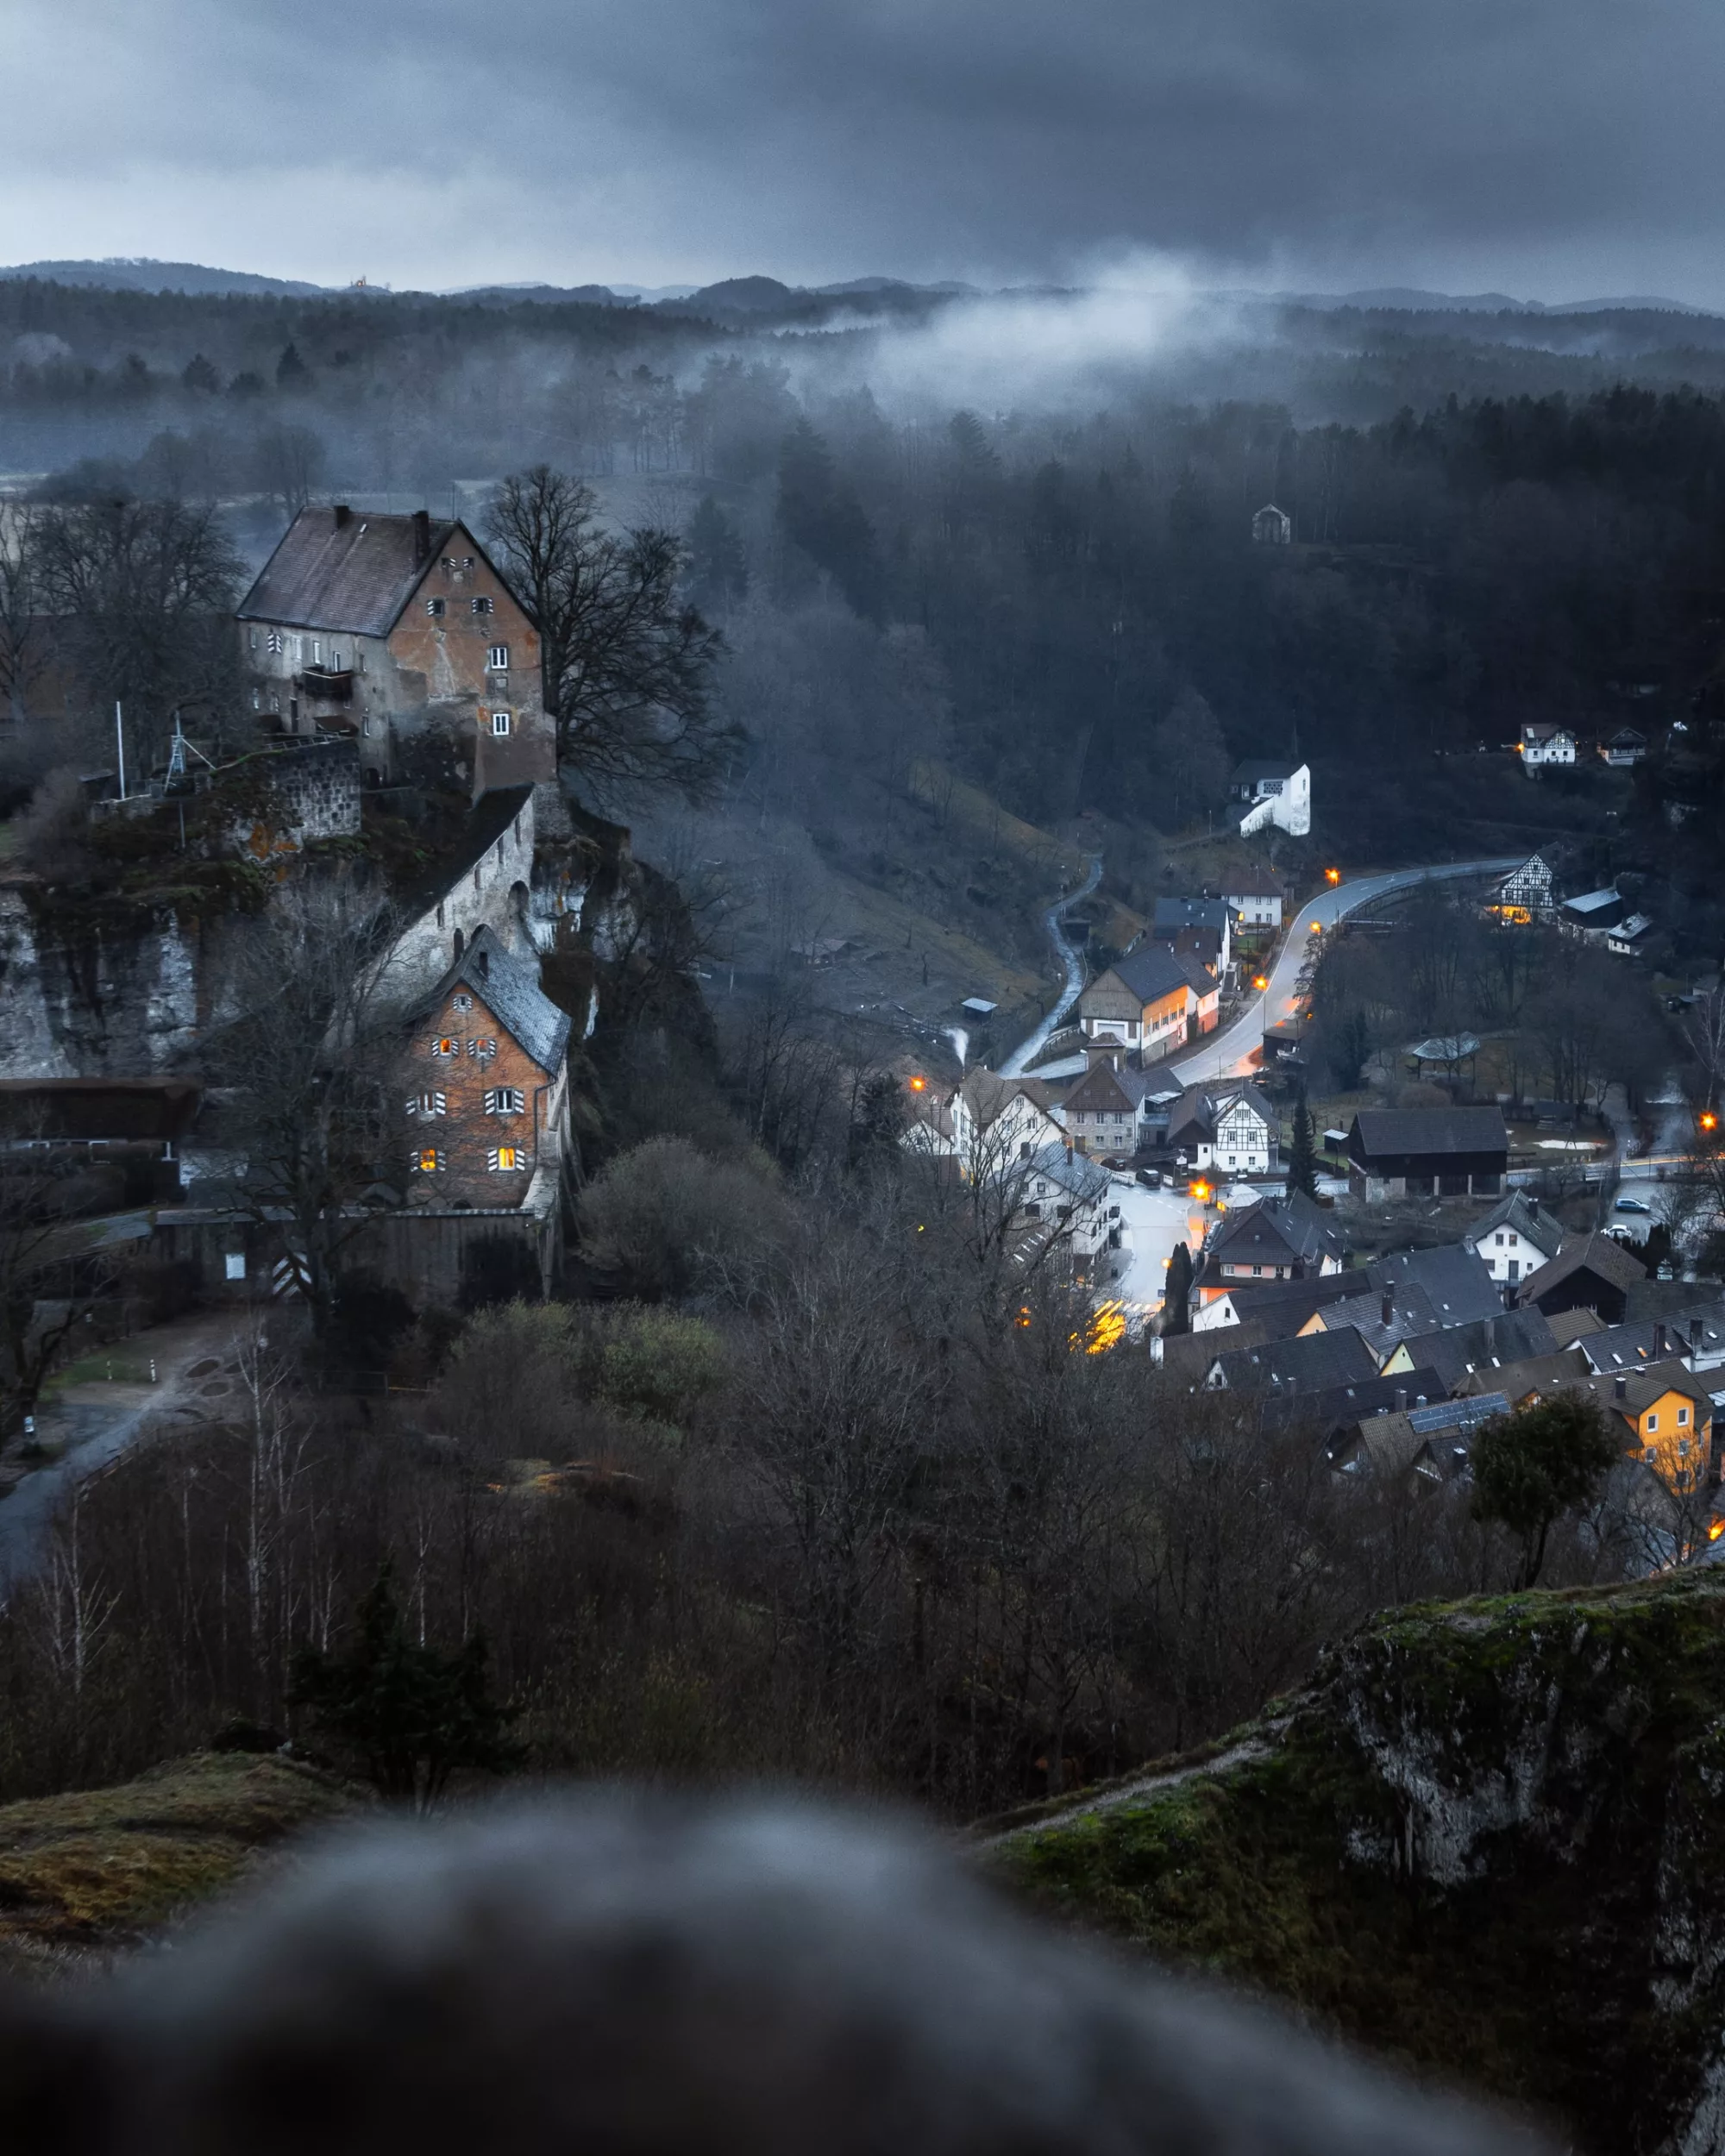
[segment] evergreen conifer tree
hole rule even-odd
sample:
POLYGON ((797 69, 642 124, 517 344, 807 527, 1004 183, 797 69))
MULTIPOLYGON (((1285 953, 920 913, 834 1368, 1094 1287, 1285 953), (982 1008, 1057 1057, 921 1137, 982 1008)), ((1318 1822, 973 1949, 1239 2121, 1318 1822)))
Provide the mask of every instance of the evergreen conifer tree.
POLYGON ((1314 1125, 1302 1086, 1295 1105, 1290 1147, 1286 1172, 1286 1193, 1290 1197, 1297 1192, 1314 1199, 1317 1194, 1314 1125))

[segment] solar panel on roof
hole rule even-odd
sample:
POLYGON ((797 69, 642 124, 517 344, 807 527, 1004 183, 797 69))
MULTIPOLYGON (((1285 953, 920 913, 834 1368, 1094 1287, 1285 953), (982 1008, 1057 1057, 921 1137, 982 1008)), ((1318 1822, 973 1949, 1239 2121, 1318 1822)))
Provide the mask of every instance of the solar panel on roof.
POLYGON ((1409 1426, 1420 1434, 1429 1434, 1450 1426, 1470 1426, 1509 1411, 1507 1397, 1500 1393, 1478 1396, 1465 1401, 1452 1401, 1409 1412, 1409 1426))

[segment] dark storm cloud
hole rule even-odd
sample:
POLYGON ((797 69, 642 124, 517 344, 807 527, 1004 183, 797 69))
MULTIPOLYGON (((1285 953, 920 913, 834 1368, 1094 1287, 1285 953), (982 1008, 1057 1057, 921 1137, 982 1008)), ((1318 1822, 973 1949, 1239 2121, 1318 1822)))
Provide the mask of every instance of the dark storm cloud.
POLYGON ((229 259, 341 272, 349 247, 380 250, 373 273, 446 284, 480 276, 708 275, 758 266, 802 278, 881 267, 913 274, 1063 275, 1097 248, 1149 247, 1227 273, 1516 279, 1523 288, 1682 279, 1725 298, 1713 260, 1721 211, 1712 141, 1725 73, 1725 9, 1715 0, 426 0, 411 9, 309 0, 290 10, 254 0, 152 0, 125 14, 90 0, 11 0, 0 32, 10 78, 65 85, 36 103, 0 188, 5 252, 178 252, 223 237, 229 259), (136 236, 154 213, 174 229, 136 236), (109 246, 87 235, 107 217, 109 246))

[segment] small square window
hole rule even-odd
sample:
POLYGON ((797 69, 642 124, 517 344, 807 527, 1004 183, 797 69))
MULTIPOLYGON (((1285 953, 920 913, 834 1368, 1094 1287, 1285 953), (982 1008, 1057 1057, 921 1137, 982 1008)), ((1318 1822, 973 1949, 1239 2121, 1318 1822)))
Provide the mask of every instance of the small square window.
POLYGON ((267 649, 271 654, 279 655, 283 651, 283 637, 280 630, 272 630, 267 634, 267 649))
POLYGON ((440 1037, 432 1043, 431 1052, 434 1058, 446 1059, 459 1056, 461 1051, 461 1044, 459 1039, 453 1037, 440 1037))
POLYGON ((1657 1431, 1659 1420, 1657 1413, 1650 1413, 1646 1417, 1645 1426, 1646 1430, 1649 1434, 1657 1431))
POLYGON ((494 611, 493 602, 490 596, 480 595, 475 597, 470 601, 472 612, 475 616, 489 616, 494 611))
POLYGON ((487 664, 490 669, 495 671, 507 671, 510 663, 509 647, 505 644, 493 644, 489 649, 487 664))
POLYGON ((507 736, 511 731, 511 714, 507 711, 493 710, 490 715, 490 729, 493 736, 507 736))
POLYGON ((447 1094, 441 1091, 426 1091, 413 1096, 405 1103, 407 1114, 425 1117, 446 1115, 447 1112, 447 1094))
POLYGON ((446 613, 446 602, 441 596, 427 599, 424 610, 430 617, 442 618, 446 613))
POLYGON ((244 1252, 224 1253, 224 1274, 227 1281, 243 1281, 247 1275, 247 1263, 244 1252))
POLYGON ((522 1164, 522 1150, 514 1146, 503 1146, 489 1150, 487 1156, 489 1169, 494 1172, 509 1172, 518 1170, 522 1164))
POLYGON ((1677 1420, 1678 1427, 1684 1427, 1688 1425, 1690 1419, 1690 1410, 1686 1407, 1679 1407, 1677 1411, 1677 1420))
POLYGON ((444 1157, 439 1150, 430 1148, 417 1150, 413 1156, 413 1163, 417 1172, 430 1174, 443 1171, 444 1157))
POLYGON ((524 1089, 512 1087, 503 1087, 486 1090, 484 1095, 485 1112, 489 1114, 502 1116, 524 1113, 525 1104, 524 1089))
POLYGON ((474 1006, 472 996, 465 993, 458 993, 451 998, 451 1007, 455 1012, 464 1014, 470 1012, 474 1006))

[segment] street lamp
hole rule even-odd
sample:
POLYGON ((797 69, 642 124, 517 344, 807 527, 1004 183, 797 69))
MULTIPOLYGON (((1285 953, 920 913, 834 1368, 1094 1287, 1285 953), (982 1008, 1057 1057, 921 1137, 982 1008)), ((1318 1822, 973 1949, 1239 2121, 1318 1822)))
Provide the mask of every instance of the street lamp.
POLYGON ((1341 873, 1339 868, 1330 867, 1325 870, 1326 881, 1332 886, 1339 885, 1341 879, 1341 873))

